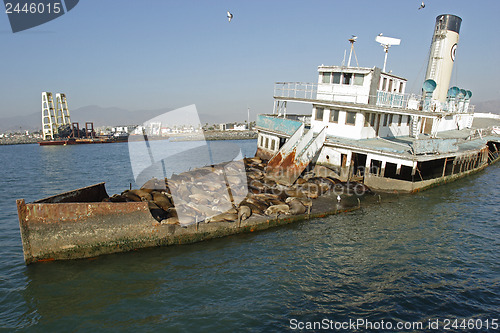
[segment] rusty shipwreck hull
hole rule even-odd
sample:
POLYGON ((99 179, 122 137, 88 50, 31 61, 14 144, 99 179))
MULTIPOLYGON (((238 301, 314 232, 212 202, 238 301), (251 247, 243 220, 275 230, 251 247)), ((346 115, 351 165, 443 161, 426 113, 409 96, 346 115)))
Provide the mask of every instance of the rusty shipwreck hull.
POLYGON ((357 209, 356 206, 339 208, 332 204, 332 200, 326 198, 312 209, 311 214, 294 215, 277 218, 261 216, 253 216, 239 224, 235 222, 218 222, 193 224, 186 227, 158 223, 151 215, 147 202, 129 202, 117 203, 95 201, 107 196, 103 182, 95 185, 29 203, 22 199, 17 200, 17 204, 24 257, 26 264, 42 261, 73 259, 94 257, 99 255, 122 252, 142 248, 192 243, 235 234, 252 232, 311 218, 319 217, 357 209), (83 200, 91 200, 94 202, 78 202, 83 200))

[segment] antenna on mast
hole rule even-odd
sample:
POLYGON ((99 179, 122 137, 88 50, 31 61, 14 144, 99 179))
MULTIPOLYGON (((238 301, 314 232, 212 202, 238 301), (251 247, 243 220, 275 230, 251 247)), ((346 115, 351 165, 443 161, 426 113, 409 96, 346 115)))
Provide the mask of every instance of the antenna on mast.
POLYGON ((356 42, 357 36, 353 35, 352 36, 348 41, 351 43, 350 53, 348 61, 347 67, 350 67, 351 59, 353 51, 354 51, 355 59, 356 59, 357 67, 359 67, 359 65, 356 54, 354 50, 354 43, 356 42))
POLYGON ((396 38, 386 37, 381 33, 375 39, 375 41, 381 44, 381 45, 384 49, 385 53, 384 63, 383 67, 382 72, 385 72, 386 68, 387 58, 389 48, 393 45, 400 45, 401 40, 396 38))

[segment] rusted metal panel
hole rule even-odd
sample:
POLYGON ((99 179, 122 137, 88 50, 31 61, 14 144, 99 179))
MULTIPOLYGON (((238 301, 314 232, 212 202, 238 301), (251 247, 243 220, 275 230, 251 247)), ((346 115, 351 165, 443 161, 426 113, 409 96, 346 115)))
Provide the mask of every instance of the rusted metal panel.
POLYGON ((270 161, 266 170, 268 176, 275 180, 277 182, 284 185, 292 185, 309 164, 314 157, 322 147, 326 138, 326 128, 323 128, 315 138, 313 131, 309 131, 306 135, 299 138, 290 151, 287 149, 281 149, 275 157, 275 161, 270 161))
POLYGON ((81 202, 101 202, 105 198, 109 197, 106 191, 105 187, 104 182, 67 192, 35 201, 34 203, 58 203, 81 202))
POLYGON ((22 199, 17 201, 19 219, 25 262, 29 263, 43 259, 81 257, 86 257, 85 253, 98 253, 100 245, 114 243, 129 239, 136 239, 150 230, 152 225, 156 223, 149 210, 147 202, 136 202, 118 203, 104 202, 82 203, 36 203, 26 204, 22 199))
POLYGON ((268 163, 268 168, 269 172, 274 172, 276 168, 279 168, 280 164, 283 163, 284 158, 286 158, 291 152, 296 150, 296 145, 302 140, 304 131, 304 124, 302 124, 285 143, 280 149, 268 163))
MULTIPOLYGON (((301 220, 341 212, 336 209, 332 210, 329 204, 313 208, 312 213, 285 217, 286 218, 252 217, 240 223, 228 222, 202 223, 182 227, 178 225, 161 224, 152 218, 146 202, 114 203, 105 202, 99 203, 58 203, 54 204, 40 203, 26 204, 24 200, 20 198, 17 202, 25 262, 29 264, 34 262, 94 257, 98 255, 128 251, 140 248, 192 243, 239 233, 251 232, 301 220)), ((357 209, 349 206, 346 210, 357 209)))

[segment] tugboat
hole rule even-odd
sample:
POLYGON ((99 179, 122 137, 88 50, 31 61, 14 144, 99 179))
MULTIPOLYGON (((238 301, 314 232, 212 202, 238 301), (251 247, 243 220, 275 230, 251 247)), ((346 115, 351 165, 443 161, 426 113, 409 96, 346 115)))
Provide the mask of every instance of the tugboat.
MULTIPOLYGON (((422 97, 406 93, 407 79, 392 73, 377 67, 368 68, 350 66, 351 56, 347 66, 318 66, 318 83, 276 82, 274 90, 274 114, 260 114, 257 119, 258 141, 257 157, 269 159, 267 171, 277 182, 286 185, 292 184, 305 169, 317 165, 322 165, 330 169, 343 181, 356 180, 375 190, 384 191, 413 192, 456 179, 482 169, 498 159, 500 144, 500 117, 488 115, 489 119, 484 121, 485 114, 474 114, 474 106, 469 103, 473 92, 456 87, 449 87, 462 19, 454 14, 437 15, 429 56, 426 77, 422 87, 422 97), (287 114, 287 102, 307 103, 312 105, 312 113, 307 115, 287 114)), ((381 43, 387 53, 389 46, 399 44, 399 40, 379 35, 375 40, 381 43)), ((351 39, 351 55, 356 36, 351 39)))

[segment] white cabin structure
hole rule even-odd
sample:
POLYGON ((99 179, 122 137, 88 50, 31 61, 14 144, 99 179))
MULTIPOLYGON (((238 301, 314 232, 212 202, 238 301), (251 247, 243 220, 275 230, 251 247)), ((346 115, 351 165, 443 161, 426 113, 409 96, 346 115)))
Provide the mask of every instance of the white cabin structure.
MULTIPOLYGON (((428 66, 434 66, 431 72, 433 78, 444 78, 444 82, 430 78, 423 83, 422 96, 406 93, 407 80, 377 67, 328 66, 322 65, 318 67, 318 79, 316 83, 289 82, 276 82, 274 92, 274 109, 272 115, 259 115, 257 119, 258 139, 257 155, 269 160, 268 169, 277 182, 290 185, 310 165, 324 165, 335 171, 341 180, 355 179, 379 190, 398 190, 411 192, 429 186, 434 183, 483 167, 488 163, 488 150, 498 150, 498 138, 490 137, 493 129, 474 129, 474 108, 470 103, 472 92, 455 87, 448 88, 446 97, 433 98, 434 89, 449 85, 449 66, 438 66, 432 56, 428 66), (311 104, 312 113, 308 115, 287 115, 287 104, 291 102, 311 104), (441 69, 446 75, 435 73, 441 69)), ((457 42, 461 19, 453 15, 439 15, 436 20, 432 47, 454 47, 444 40, 450 36, 457 42), (444 33, 441 29, 453 29, 452 33, 444 33), (441 43, 434 43, 435 38, 441 38, 441 43)), ((436 50, 436 55, 442 55, 442 50, 436 50)))

